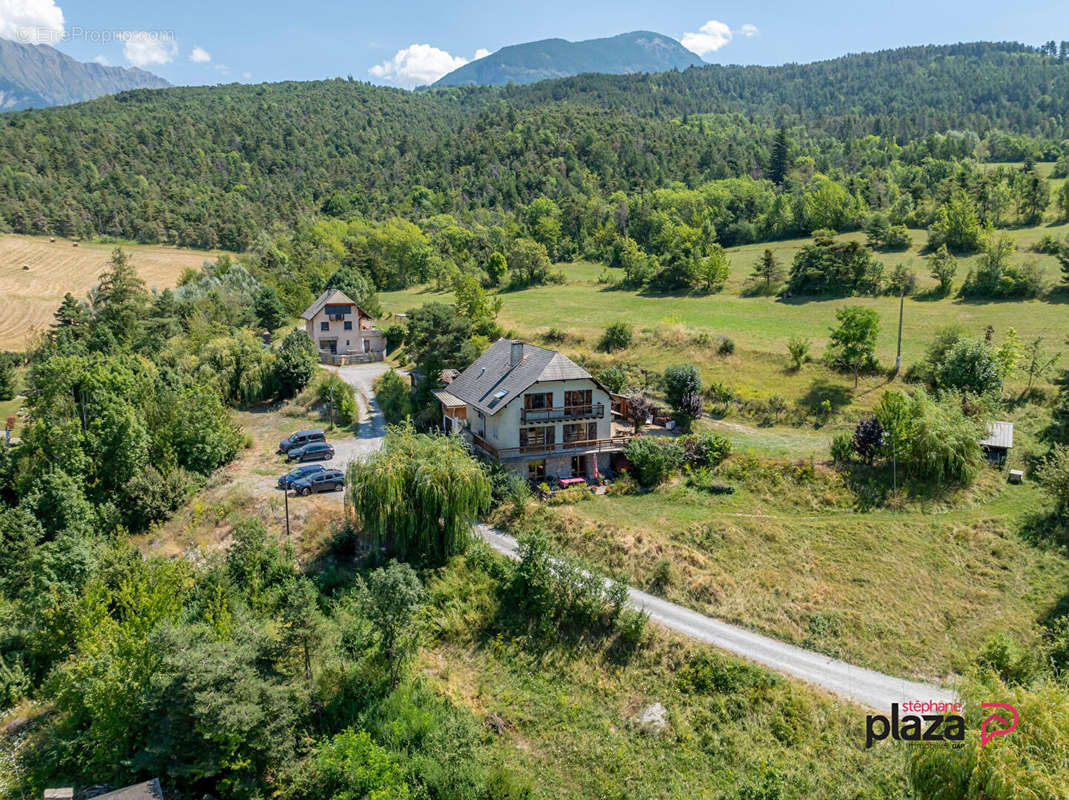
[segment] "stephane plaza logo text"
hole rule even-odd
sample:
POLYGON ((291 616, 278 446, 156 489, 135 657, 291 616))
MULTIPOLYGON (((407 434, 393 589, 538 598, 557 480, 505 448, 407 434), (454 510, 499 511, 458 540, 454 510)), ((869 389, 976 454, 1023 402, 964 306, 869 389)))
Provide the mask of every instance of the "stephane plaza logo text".
MULTIPOLYGON (((880 714, 866 716, 866 748, 872 747, 875 742, 889 738, 908 742, 964 741, 966 726, 961 702, 926 701, 912 700, 900 704, 892 702, 890 717, 880 714)), ((1014 706, 1004 703, 986 702, 980 704, 983 709, 996 709, 983 720, 980 727, 980 737, 981 747, 985 747, 996 736, 1004 735, 1016 730, 1018 723, 1018 714, 1014 706)))

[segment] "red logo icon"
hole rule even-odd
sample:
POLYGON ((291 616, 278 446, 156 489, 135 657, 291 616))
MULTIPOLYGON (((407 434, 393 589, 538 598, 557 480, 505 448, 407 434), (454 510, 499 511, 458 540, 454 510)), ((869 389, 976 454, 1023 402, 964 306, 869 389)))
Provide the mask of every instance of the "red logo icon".
POLYGON ((1008 722, 1000 713, 996 712, 989 715, 981 724, 981 747, 983 747, 996 736, 1008 734, 1016 729, 1018 724, 1018 713, 1013 705, 1001 703, 981 703, 982 708, 995 708, 1008 710, 1012 716, 1012 722, 1008 722), (994 722, 1000 723, 1004 727, 989 731, 988 728, 989 724, 994 722))

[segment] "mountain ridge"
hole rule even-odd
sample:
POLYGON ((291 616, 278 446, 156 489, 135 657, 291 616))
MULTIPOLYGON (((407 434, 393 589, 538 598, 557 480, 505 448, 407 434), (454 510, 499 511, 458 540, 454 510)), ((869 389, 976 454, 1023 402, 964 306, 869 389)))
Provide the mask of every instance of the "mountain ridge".
POLYGON ((626 74, 671 71, 706 64, 698 56, 671 37, 651 31, 638 30, 612 36, 572 42, 558 37, 506 46, 489 55, 466 64, 440 78, 433 86, 529 84, 547 79, 569 77, 585 73, 626 74))
POLYGON ((143 69, 106 66, 89 62, 81 62, 48 45, 23 44, 0 37, 0 111, 12 111, 69 104, 94 99, 101 96, 139 88, 169 88, 171 83, 143 69))

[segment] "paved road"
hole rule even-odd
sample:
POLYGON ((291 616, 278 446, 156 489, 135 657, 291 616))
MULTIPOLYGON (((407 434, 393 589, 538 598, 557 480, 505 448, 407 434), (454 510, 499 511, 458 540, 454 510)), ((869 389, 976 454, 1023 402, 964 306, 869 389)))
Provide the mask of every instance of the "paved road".
MULTIPOLYGON (((931 700, 950 702, 956 699, 955 693, 942 688, 883 674, 800 648, 715 619, 632 588, 628 591, 630 604, 635 608, 646 612, 651 620, 666 627, 764 665, 780 673, 812 683, 840 696, 887 714, 891 703, 907 700, 931 700)), ((477 524, 475 532, 497 551, 513 559, 518 558, 516 540, 484 524, 477 524)))

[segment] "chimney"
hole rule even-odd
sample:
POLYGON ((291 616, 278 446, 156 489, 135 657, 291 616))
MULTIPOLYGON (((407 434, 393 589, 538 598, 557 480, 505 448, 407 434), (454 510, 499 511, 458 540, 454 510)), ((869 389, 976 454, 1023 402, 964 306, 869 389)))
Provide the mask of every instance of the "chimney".
POLYGON ((523 357, 523 341, 511 341, 510 358, 510 370, 515 368, 519 364, 523 357))

